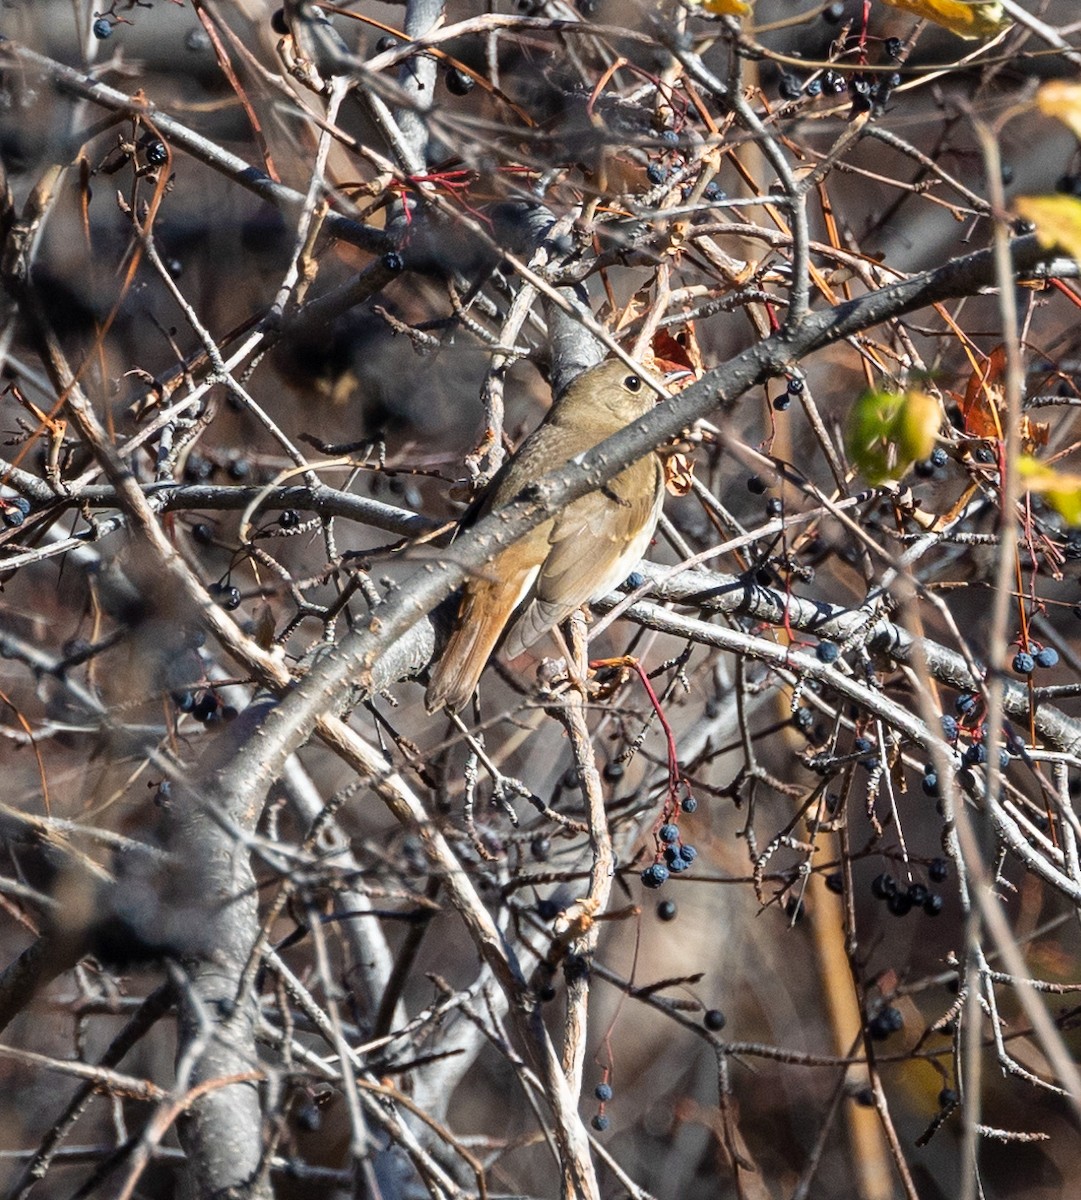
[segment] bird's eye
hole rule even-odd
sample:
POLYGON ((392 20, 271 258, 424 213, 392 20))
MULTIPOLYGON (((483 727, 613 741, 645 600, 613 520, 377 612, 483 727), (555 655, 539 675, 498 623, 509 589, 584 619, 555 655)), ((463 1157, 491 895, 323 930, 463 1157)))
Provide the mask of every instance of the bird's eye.
POLYGON ((623 384, 626 389, 632 393, 636 393, 642 388, 642 381, 640 377, 634 374, 625 377, 623 384))

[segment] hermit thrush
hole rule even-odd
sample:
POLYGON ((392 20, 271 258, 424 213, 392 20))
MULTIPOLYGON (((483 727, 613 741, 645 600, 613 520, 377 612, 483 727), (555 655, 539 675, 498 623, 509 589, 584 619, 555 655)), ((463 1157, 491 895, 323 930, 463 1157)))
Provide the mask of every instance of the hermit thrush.
MULTIPOLYGON (((425 698, 429 712, 444 706, 456 712, 468 701, 498 640, 505 633, 501 649, 512 658, 525 651, 582 605, 607 593, 631 573, 653 537, 664 495, 664 469, 658 456, 654 452, 621 471, 600 489, 583 496, 503 550, 464 586, 454 630, 432 674, 425 698)), ((480 516, 507 504, 532 482, 593 447, 654 407, 655 394, 639 375, 619 361, 609 361, 577 377, 553 405, 545 419, 494 478, 479 508, 480 516)))

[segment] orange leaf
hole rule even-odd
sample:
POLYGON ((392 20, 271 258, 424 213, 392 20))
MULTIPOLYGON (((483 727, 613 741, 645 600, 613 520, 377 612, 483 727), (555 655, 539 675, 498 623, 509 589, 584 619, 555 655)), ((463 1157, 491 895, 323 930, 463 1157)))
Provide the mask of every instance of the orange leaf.
POLYGON ((681 370, 691 371, 694 380, 701 376, 703 369, 703 362, 696 338, 693 324, 689 324, 674 335, 666 329, 659 330, 654 334, 651 345, 654 358, 655 369, 661 374, 681 370))
POLYGON ((968 436, 986 438, 1002 438, 1003 433, 999 415, 1000 403, 1004 394, 1004 382, 1006 370, 1006 356, 1004 346, 999 345, 989 356, 983 367, 973 373, 969 380, 962 405, 963 428, 968 436))

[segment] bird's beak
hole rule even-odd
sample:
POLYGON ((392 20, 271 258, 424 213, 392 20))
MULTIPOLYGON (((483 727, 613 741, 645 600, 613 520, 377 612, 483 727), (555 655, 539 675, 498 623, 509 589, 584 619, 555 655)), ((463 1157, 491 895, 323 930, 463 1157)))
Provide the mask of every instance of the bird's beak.
POLYGON ((662 377, 667 390, 671 393, 681 391, 692 384, 695 380, 694 372, 684 367, 666 372, 662 377))

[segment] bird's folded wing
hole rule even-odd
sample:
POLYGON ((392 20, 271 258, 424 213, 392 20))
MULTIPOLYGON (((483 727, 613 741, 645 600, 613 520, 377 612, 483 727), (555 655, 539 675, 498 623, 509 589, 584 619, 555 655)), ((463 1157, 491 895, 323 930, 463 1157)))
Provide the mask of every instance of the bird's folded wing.
POLYGON ((574 500, 555 520, 550 535, 551 547, 524 609, 508 633, 501 649, 510 659, 522 653, 582 605, 605 594, 627 577, 637 564, 652 536, 664 490, 652 485, 651 473, 660 470, 659 463, 645 462, 620 474, 604 489, 574 500))

